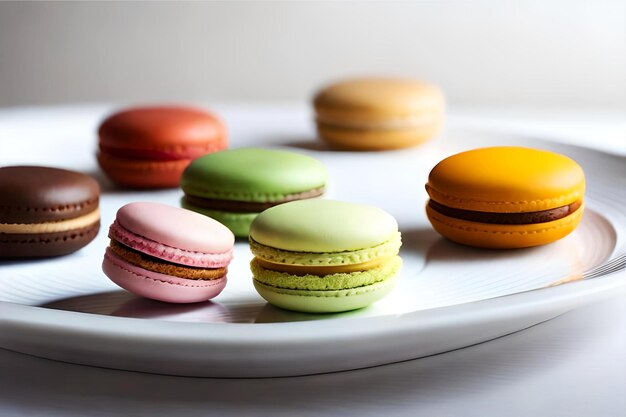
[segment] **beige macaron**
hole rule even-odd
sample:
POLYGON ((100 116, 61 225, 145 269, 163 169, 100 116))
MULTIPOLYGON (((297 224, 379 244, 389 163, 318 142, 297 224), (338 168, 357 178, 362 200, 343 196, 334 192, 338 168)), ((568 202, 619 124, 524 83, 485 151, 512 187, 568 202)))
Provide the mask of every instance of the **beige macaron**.
POLYGON ((319 136, 333 146, 346 149, 359 150, 383 150, 410 147, 428 140, 435 136, 441 128, 444 114, 444 98, 440 89, 433 85, 416 80, 399 78, 355 78, 334 83, 323 88, 314 97, 314 105, 319 136))

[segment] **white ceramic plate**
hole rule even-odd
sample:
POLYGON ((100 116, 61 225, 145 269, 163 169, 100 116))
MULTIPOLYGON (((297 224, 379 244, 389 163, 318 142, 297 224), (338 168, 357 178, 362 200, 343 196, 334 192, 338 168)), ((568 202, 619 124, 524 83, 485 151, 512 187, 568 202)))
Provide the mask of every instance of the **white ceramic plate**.
POLYGON ((215 301, 192 305, 170 305, 136 297, 117 288, 100 271, 101 258, 108 241, 106 231, 118 207, 133 200, 156 201, 177 205, 181 191, 128 192, 111 187, 99 174, 93 159, 93 129, 100 112, 51 116, 40 111, 43 122, 13 126, 15 142, 2 163, 43 163, 91 172, 103 182, 101 231, 94 243, 72 255, 52 260, 0 262, 0 347, 62 361, 130 370, 193 376, 248 377, 301 375, 361 368, 421 357, 474 344, 529 327, 626 286, 623 257, 626 232, 626 165, 624 158, 576 147, 461 128, 450 129, 437 140, 416 149, 377 153, 331 152, 311 139, 313 130, 302 113, 274 114, 233 113, 229 118, 232 146, 283 146, 321 159, 330 171, 329 197, 377 205, 389 211, 398 219, 403 236, 403 267, 395 292, 367 309, 342 314, 312 315, 284 311, 268 305, 254 292, 248 267, 251 256, 245 242, 237 242, 226 290, 215 301), (584 168, 588 178, 587 211, 580 227, 564 240, 543 247, 512 251, 478 250, 456 245, 437 236, 424 217, 425 183, 429 169, 444 156, 471 148, 498 144, 514 144, 554 150, 575 158, 584 168), (52 132, 42 141, 42 125, 52 132))

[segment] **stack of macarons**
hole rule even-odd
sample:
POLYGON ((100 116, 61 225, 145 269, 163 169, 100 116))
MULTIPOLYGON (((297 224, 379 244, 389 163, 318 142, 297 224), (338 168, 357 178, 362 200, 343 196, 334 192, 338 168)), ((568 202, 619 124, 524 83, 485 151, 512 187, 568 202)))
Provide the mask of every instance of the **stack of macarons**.
POLYGON ((283 204, 264 211, 253 221, 250 232, 250 247, 255 257, 251 264, 255 287, 261 296, 273 305, 286 309, 304 312, 321 313, 341 312, 365 307, 385 296, 394 286, 396 274, 403 263, 398 255, 401 244, 401 238, 396 220, 389 214, 377 207, 331 200, 306 200, 283 204))

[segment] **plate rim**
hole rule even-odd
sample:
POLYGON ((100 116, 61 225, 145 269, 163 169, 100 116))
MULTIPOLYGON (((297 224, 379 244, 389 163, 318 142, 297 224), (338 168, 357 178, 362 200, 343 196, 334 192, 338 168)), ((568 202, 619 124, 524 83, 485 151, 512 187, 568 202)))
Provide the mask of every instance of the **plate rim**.
MULTIPOLYGON (((389 333, 410 331, 448 322, 462 311, 465 320, 477 320, 503 308, 525 310, 529 303, 546 306, 555 300, 559 301, 560 311, 564 312, 610 295, 612 291, 626 286, 626 269, 615 273, 590 280, 582 280, 559 286, 543 288, 491 298, 398 314, 364 317, 339 317, 332 320, 321 320, 267 323, 211 323, 177 322, 155 319, 148 320, 140 318, 118 317, 82 312, 59 310, 4 301, 0 301, 0 328, 18 328, 27 333, 40 334, 55 332, 68 335, 95 336, 100 338, 121 339, 135 343, 144 343, 149 340, 165 343, 173 342, 209 345, 251 347, 258 344, 261 336, 264 344, 273 344, 288 341, 292 344, 324 343, 348 339, 363 340, 389 333)), ((603 157, 626 159, 621 155, 577 145, 565 144, 530 136, 486 130, 490 134, 508 138, 515 137, 519 145, 557 146, 565 152, 590 152, 603 157)), ((623 250, 624 227, 617 227, 615 219, 603 215, 614 230, 618 239, 605 263, 614 258, 617 253, 623 250)), ((11 336, 0 336, 0 347, 12 350, 11 336)), ((65 340, 54 340, 57 346, 62 346, 65 340)), ((472 133, 480 133, 481 129, 470 127, 472 133)))

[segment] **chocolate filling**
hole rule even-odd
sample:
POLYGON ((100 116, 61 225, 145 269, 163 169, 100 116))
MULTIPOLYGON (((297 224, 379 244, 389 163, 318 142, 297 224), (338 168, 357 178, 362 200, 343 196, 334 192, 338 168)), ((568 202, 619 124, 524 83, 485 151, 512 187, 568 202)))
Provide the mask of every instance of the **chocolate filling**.
POLYGON ((583 201, 577 201, 569 205, 547 210, 532 212, 508 213, 502 213, 486 212, 466 210, 448 207, 436 202, 431 199, 428 204, 430 208, 446 216, 458 219, 482 223, 495 224, 507 224, 514 225, 543 223, 561 219, 576 211, 581 205, 583 201))
POLYGON ((185 194, 184 198, 186 202, 193 206, 215 210, 242 213, 258 213, 276 205, 292 201, 312 198, 317 197, 322 195, 324 191, 323 187, 299 193, 292 194, 282 199, 269 202, 260 202, 242 201, 202 198, 185 194))

